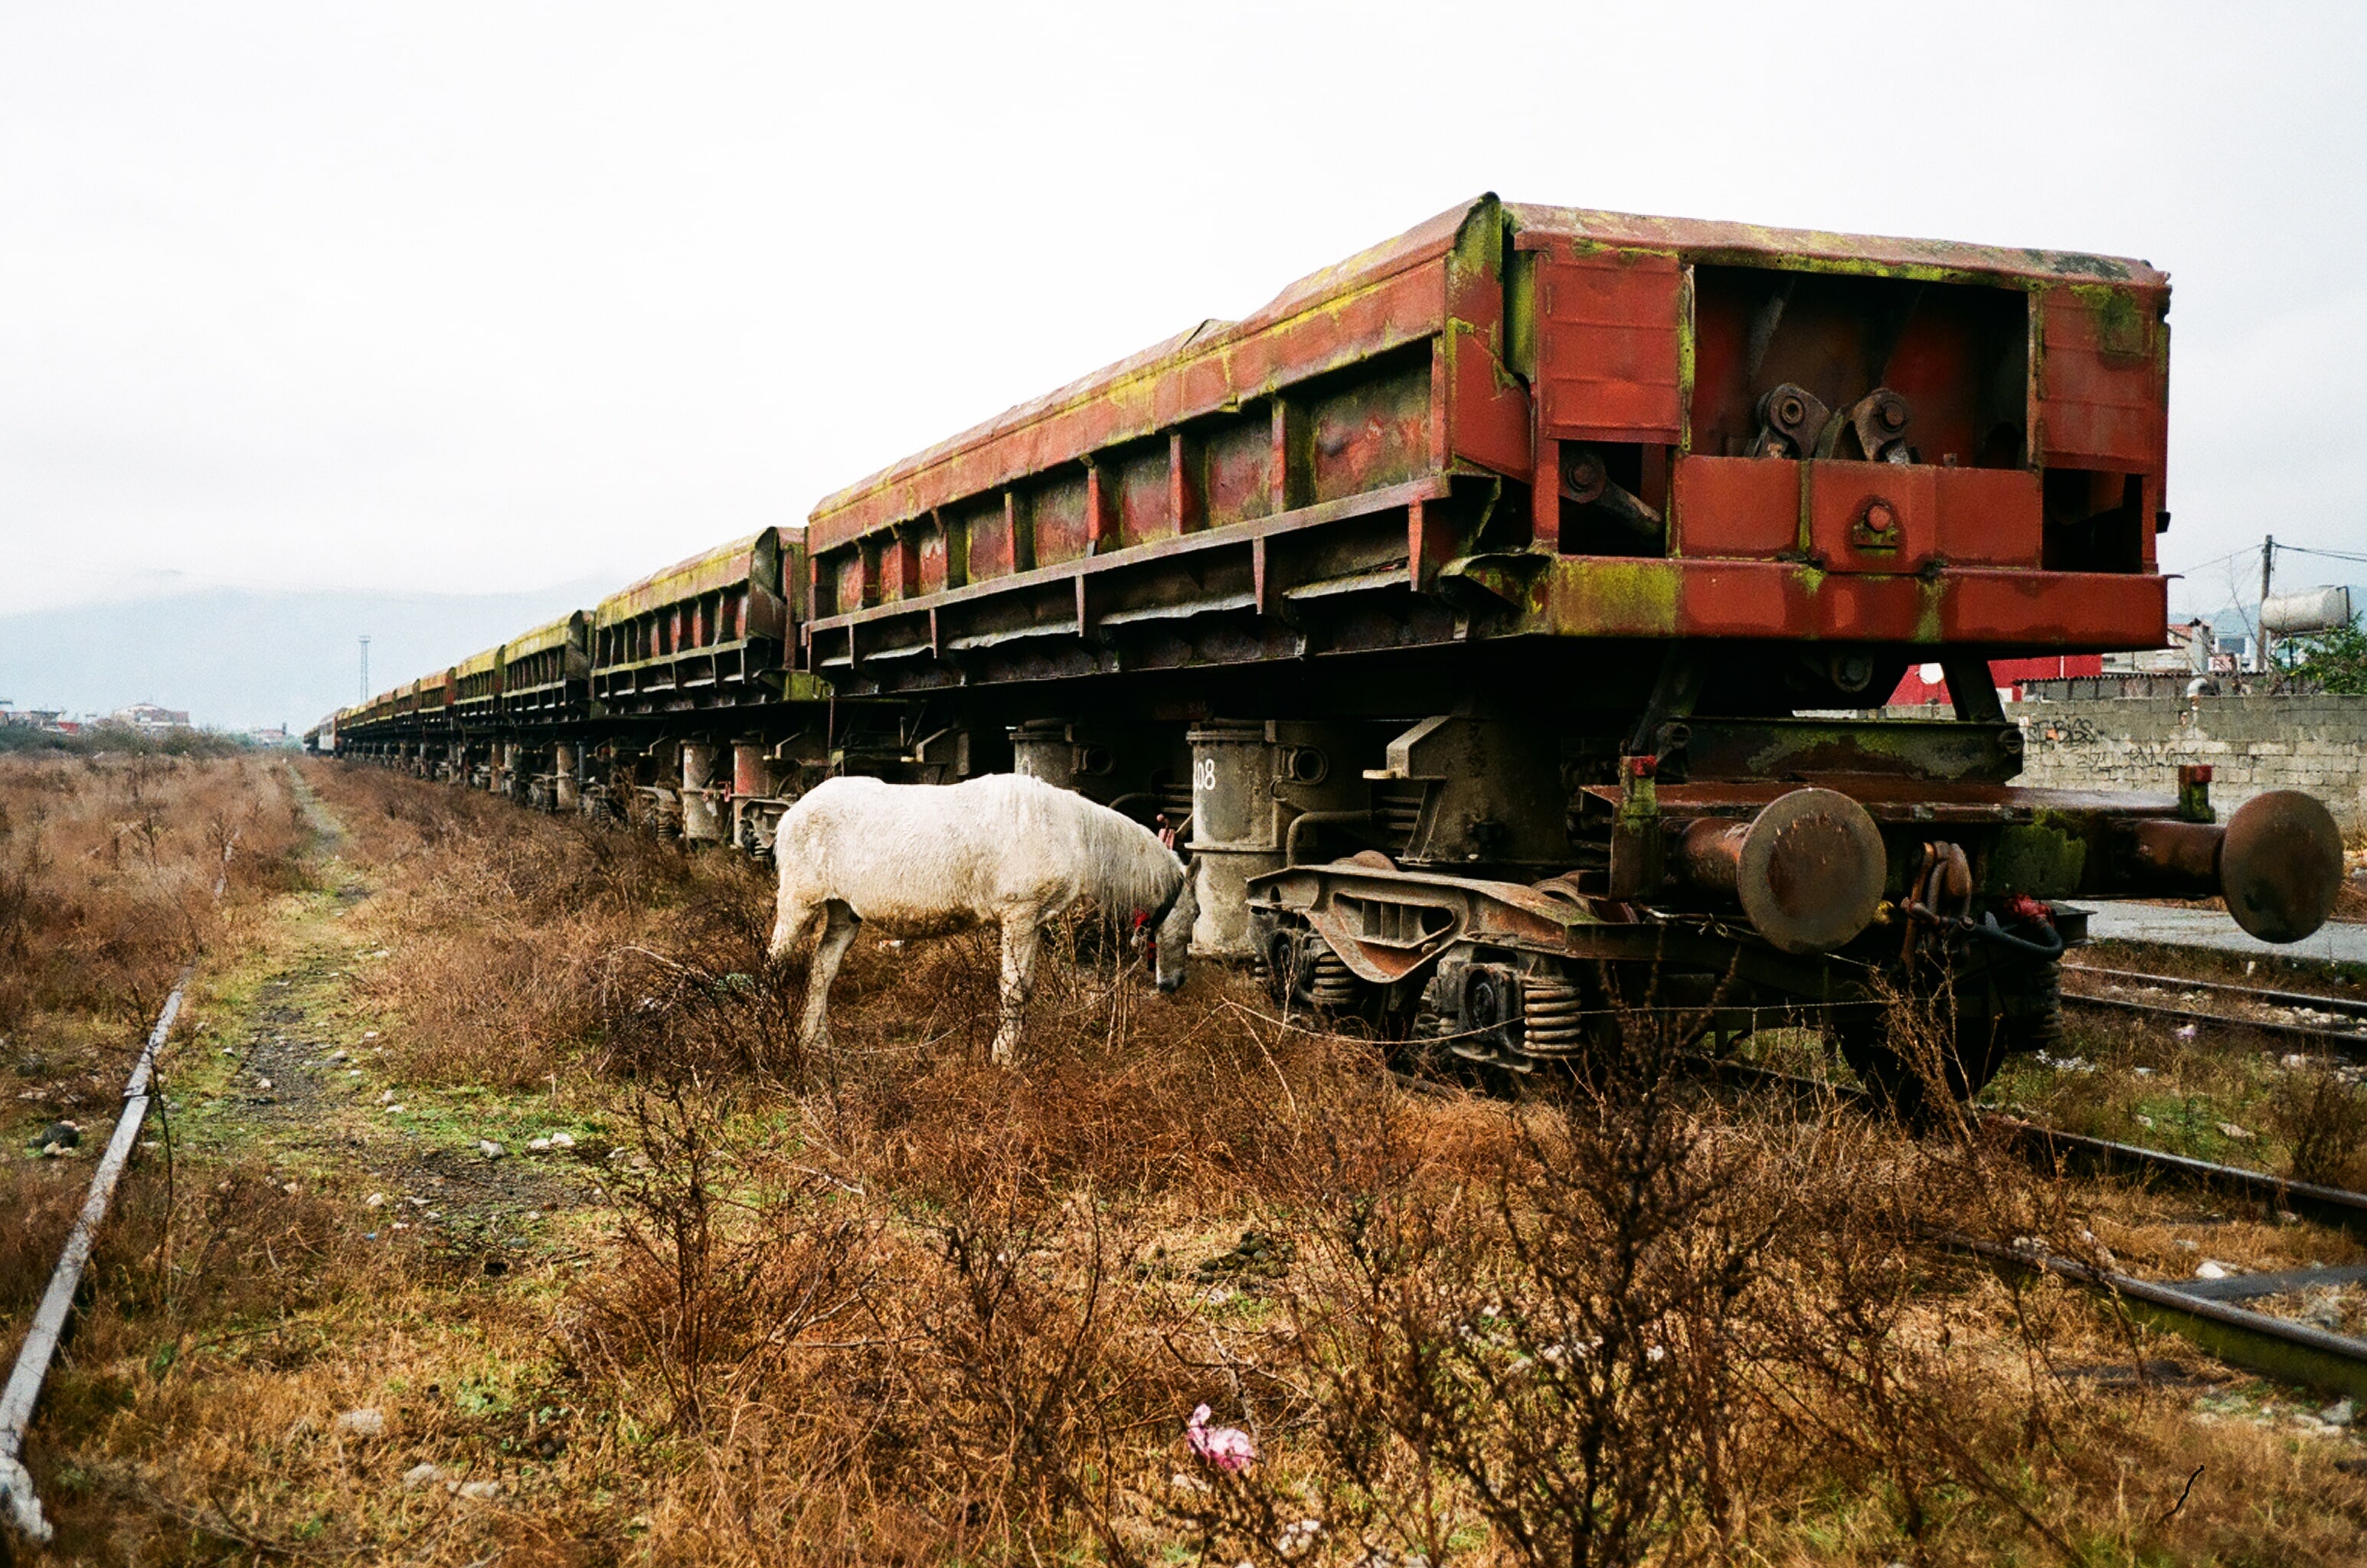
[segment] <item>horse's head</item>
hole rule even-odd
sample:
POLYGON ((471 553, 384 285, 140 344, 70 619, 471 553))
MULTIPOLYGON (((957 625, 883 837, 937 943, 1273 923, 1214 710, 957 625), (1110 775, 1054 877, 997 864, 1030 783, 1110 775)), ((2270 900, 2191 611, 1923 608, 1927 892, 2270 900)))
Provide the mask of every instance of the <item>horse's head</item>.
POLYGON ((1168 903, 1154 914, 1150 925, 1154 954, 1156 985, 1162 993, 1172 993, 1184 983, 1191 935, 1198 913, 1193 871, 1187 861, 1182 881, 1168 903))

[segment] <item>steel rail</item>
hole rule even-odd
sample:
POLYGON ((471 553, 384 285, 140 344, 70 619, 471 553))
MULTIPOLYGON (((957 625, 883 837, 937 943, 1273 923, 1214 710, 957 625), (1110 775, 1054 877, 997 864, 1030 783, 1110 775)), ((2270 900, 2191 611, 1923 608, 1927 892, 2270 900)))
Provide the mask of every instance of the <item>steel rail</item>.
POLYGON ((2342 1031, 2241 1018, 2225 1014, 2117 998, 2096 996, 2066 988, 2060 993, 2063 1006, 2131 1012, 2146 1016, 2168 1018, 2229 1030, 2247 1030, 2271 1037, 2329 1047, 2348 1056, 2367 1058, 2367 1033, 2353 1033, 2342 1031))
MULTIPOLYGON (((0 1398, 0 1491, 18 1529, 34 1541, 46 1543, 53 1536, 21 1455, 25 1435, 72 1310, 74 1299, 119 1179, 142 1130, 152 1099, 155 1063, 176 1017, 198 961, 194 953, 178 974, 127 1080, 122 1109, 81 1208, 0 1398)), ((212 897, 221 898, 232 844, 226 844, 212 897)))
POLYGON ((1998 1112, 1982 1112, 1981 1123, 2006 1133, 2015 1143, 2036 1152, 2089 1164, 2168 1175, 2235 1192, 2315 1221, 2367 1235, 2367 1193, 2287 1179, 2269 1173, 2210 1162, 2151 1148, 2065 1132, 1998 1112))
MULTIPOLYGON (((2177 1334, 2231 1365, 2367 1399, 2367 1343, 2240 1307, 2189 1289, 2109 1272, 2075 1260, 1998 1246, 1952 1233, 1934 1233, 1931 1239, 1997 1260, 2048 1272, 2118 1296, 2133 1314, 2177 1334)), ((2005 1134, 2022 1149, 2059 1159, 2067 1154, 2098 1164, 2166 1174, 2237 1191, 2311 1219, 2367 1234, 2367 1194, 2304 1183, 2152 1149, 2066 1133, 1995 1112, 1977 1112, 1978 1124, 2005 1134)), ((1782 1089, 1815 1100, 1866 1103, 1871 1100, 1863 1089, 1741 1063, 1703 1060, 1691 1065, 1728 1085, 1782 1089)))
MULTIPOLYGON (((2314 1221, 2367 1235, 2367 1193, 2288 1179, 2265 1172, 2206 1161, 2157 1149, 2070 1133, 1997 1111, 1975 1111, 1979 1125, 2000 1132, 2019 1146, 2060 1160, 2168 1176, 2234 1192, 2314 1221)), ((1692 1064, 1698 1071, 1737 1087, 1781 1089, 1805 1099, 1869 1105, 1870 1098, 1863 1089, 1742 1063, 1704 1060, 1692 1064)))
POLYGON ((2184 979, 2144 972, 2085 964, 2064 964, 2060 972, 2065 976, 2096 976, 2176 990, 2197 990, 2237 996, 2263 1006, 2308 1007, 2341 1015, 2367 1019, 2367 1000, 2329 997, 2219 982, 2184 979))
POLYGON ((2188 1292, 2160 1282, 2139 1280, 2047 1252, 2003 1247, 1952 1233, 1933 1232, 1931 1239, 1999 1264, 2044 1272, 2118 1299, 2131 1315, 2171 1330, 2229 1364, 2357 1398, 2367 1398, 2367 1342, 2188 1292))

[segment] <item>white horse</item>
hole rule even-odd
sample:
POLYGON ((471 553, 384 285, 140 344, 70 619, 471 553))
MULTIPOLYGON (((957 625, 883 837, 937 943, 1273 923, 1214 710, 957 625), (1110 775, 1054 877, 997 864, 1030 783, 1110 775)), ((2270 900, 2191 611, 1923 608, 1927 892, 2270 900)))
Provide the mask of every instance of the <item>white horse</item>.
POLYGON ((993 921, 1002 928, 1001 1022, 991 1054, 997 1065, 1008 1065, 1016 1050, 1043 925, 1084 899, 1115 919, 1145 913, 1155 949, 1155 980, 1163 993, 1182 986, 1196 907, 1188 870, 1157 835, 1120 813, 1033 777, 998 773, 949 785, 898 785, 866 777, 832 777, 807 794, 783 817, 777 831, 778 897, 770 953, 777 961, 821 929, 809 976, 801 1039, 807 1049, 828 1048, 827 992, 861 921, 873 921, 895 935, 932 935, 993 921))

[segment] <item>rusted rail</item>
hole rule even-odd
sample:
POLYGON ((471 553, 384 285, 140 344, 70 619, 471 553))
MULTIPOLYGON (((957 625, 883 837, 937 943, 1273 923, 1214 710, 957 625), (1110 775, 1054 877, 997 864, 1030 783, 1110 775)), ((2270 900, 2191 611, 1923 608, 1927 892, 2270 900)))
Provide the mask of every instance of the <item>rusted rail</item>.
MULTIPOLYGON (((21 1456, 25 1435, 72 1309, 74 1299, 118 1184, 142 1128, 153 1096, 155 1062, 170 1032, 198 961, 194 954, 176 977, 127 1080, 122 1108, 79 1213, 0 1397, 0 1494, 19 1529, 35 1541, 48 1542, 52 1533, 21 1456)), ((216 902, 222 895, 234 840, 224 848, 222 869, 212 890, 216 902)))
MULTIPOLYGON (((2367 1398, 2367 1343, 2227 1303, 2228 1291, 2135 1279, 2048 1253, 2011 1248, 1950 1233, 1934 1233, 1930 1239, 1996 1262, 2044 1272, 2116 1296, 2132 1314, 2169 1329, 2228 1363, 2312 1386, 2367 1398)), ((2367 1234, 2367 1194, 2307 1184, 2152 1149, 2068 1134, 1998 1113, 1981 1113, 1980 1125, 2004 1134, 2022 1150, 2055 1159, 2165 1175, 2238 1193, 2315 1221, 2367 1234)), ((1783 1090, 1820 1102, 1865 1103, 1863 1091, 1826 1080, 1732 1062, 1704 1059, 1693 1065, 1705 1076, 1730 1086, 1783 1090)), ((2357 1270, 2311 1270, 2279 1277, 2272 1282, 2286 1289, 2353 1279, 2357 1270)))
MULTIPOLYGON (((2367 1235, 2367 1194, 2280 1178, 2270 1173, 2211 1162, 2152 1148, 2066 1132, 1999 1112, 1979 1112, 1979 1124, 2003 1134, 2022 1149, 2064 1162, 2171 1178, 2235 1193, 2311 1220, 2367 1235)), ((1804 1099, 1864 1105, 1870 1101, 1863 1090, 1815 1077, 1779 1072, 1749 1064, 1704 1059, 1695 1064, 1696 1071, 1734 1087, 1784 1089, 1804 1099)))
POLYGON ((2341 1030, 2243 1018, 2239 1016, 2122 998, 2099 996, 2066 988, 2060 996, 2064 1006, 2126 1012, 2227 1029, 2248 1030, 2269 1037, 2328 1048, 2350 1056, 2367 1057, 2367 1033, 2354 1033, 2341 1030))
POLYGON ((2066 976, 2094 976, 2180 991, 2201 991, 2228 996, 2258 1005, 2292 1008, 2305 1007, 2342 1016, 2367 1019, 2367 1001, 2216 982, 2183 979, 2144 972, 2067 963, 2063 971, 2066 976))
POLYGON ((2064 1132, 1998 1113, 1985 1113, 1981 1123, 2003 1132, 2026 1149, 2071 1163, 2168 1176, 2241 1195, 2305 1218, 2367 1235, 2367 1194, 2292 1180, 2267 1173, 2201 1160, 2152 1148, 2064 1132))
POLYGON ((2335 1393, 2367 1398, 2367 1342, 2257 1312, 2159 1282, 2139 1280, 2048 1252, 2004 1247, 1954 1234, 1935 1233, 1931 1239, 1994 1263, 2045 1273, 2114 1297, 2130 1314, 2176 1333, 2232 1365, 2335 1393))

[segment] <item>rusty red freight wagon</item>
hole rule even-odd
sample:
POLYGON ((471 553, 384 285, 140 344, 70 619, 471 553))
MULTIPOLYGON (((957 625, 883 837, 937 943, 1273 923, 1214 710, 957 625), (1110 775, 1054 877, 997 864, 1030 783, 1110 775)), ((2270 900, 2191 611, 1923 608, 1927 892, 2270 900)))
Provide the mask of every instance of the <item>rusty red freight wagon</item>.
POLYGON ((565 723, 589 716, 591 614, 573 610, 517 636, 500 648, 499 681, 503 714, 513 722, 565 723))
POLYGON ((592 690, 603 716, 620 735, 585 760, 593 802, 697 842, 728 840, 752 848, 787 806, 780 786, 799 770, 788 759, 805 738, 800 718, 827 695, 810 675, 795 668, 793 652, 809 580, 803 527, 768 527, 675 564, 602 601, 593 621, 592 690))
POLYGON ((1721 1036, 1786 1014, 1821 1023, 1867 1077, 1906 1100, 1920 1091, 1888 1048, 1886 997, 1955 996, 1961 1093, 2054 1029, 2055 959, 2081 919, 2064 897, 2137 890, 2223 891, 2248 929, 2286 940, 2323 919, 2339 863, 2325 808, 2300 796, 2264 797, 2220 825, 2201 775, 2157 801, 2019 789, 2020 733, 2000 710, 1986 660, 2157 646, 2163 640, 2169 279, 2146 263, 2085 254, 1837 235, 1501 203, 1486 197, 1298 283, 1244 321, 1206 323, 834 493, 813 511, 809 667, 840 694, 921 699, 954 720, 1004 722, 1020 768, 1148 812, 1188 778, 1205 945, 1263 958, 1278 992, 1514 1069, 1606 1047, 1604 1025, 1645 992, 1721 1036), (1954 717, 1913 723, 1860 717, 1924 661, 1950 671, 1954 717))
POLYGON ((1839 655, 1843 696, 1903 669, 1908 649, 1999 656, 2158 645, 2167 601, 2153 553, 2164 510, 2169 280, 2143 263, 2085 255, 1831 235, 1500 203, 1486 197, 1294 286, 1249 320, 1202 325, 828 497, 810 519, 815 576, 810 659, 844 694, 1504 640, 1755 639, 1839 655))
POLYGON ((654 713, 758 703, 783 695, 789 662, 787 653, 804 585, 803 529, 768 527, 666 569, 603 600, 593 617, 593 694, 612 713, 654 713))

